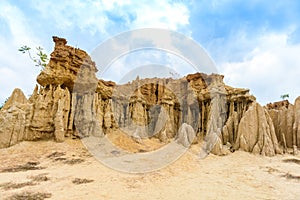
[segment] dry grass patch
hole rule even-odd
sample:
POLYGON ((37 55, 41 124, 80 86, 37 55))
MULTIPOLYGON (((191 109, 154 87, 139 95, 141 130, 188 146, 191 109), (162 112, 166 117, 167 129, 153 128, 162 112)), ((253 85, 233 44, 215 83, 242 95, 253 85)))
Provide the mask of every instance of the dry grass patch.
POLYGON ((299 164, 300 166, 300 160, 294 158, 291 158, 283 160, 283 162, 288 163, 292 163, 299 164))
POLYGON ((72 159, 66 160, 62 163, 69 164, 70 165, 79 164, 85 161, 86 160, 79 158, 75 158, 77 159, 72 159))
POLYGON ((83 179, 79 178, 75 178, 76 179, 72 180, 72 183, 79 185, 80 184, 84 184, 89 183, 95 181, 91 179, 84 179, 86 178, 83 179))
POLYGON ((37 182, 44 182, 50 180, 50 179, 47 175, 46 177, 47 173, 42 173, 44 174, 41 174, 33 176, 29 176, 28 179, 29 177, 32 181, 37 182))
POLYGON ((10 182, 1 184, 0 187, 4 189, 5 190, 16 189, 23 188, 23 187, 36 185, 36 183, 32 181, 29 182, 17 183, 10 182))
POLYGON ((23 171, 34 170, 38 170, 45 169, 45 167, 41 167, 37 165, 41 164, 39 162, 35 162, 29 161, 31 162, 28 162, 22 165, 19 165, 3 169, 1 172, 18 172, 23 171))
POLYGON ((65 152, 58 152, 56 151, 52 153, 47 156, 47 158, 57 158, 63 156, 67 155, 66 154, 65 152))
POLYGON ((281 176, 284 177, 287 179, 293 180, 297 180, 300 181, 300 176, 293 175, 289 173, 287 173, 281 176))
POLYGON ((14 194, 11 196, 5 199, 8 200, 43 200, 47 198, 51 198, 52 194, 50 193, 35 192, 31 192, 25 191, 25 192, 14 194))

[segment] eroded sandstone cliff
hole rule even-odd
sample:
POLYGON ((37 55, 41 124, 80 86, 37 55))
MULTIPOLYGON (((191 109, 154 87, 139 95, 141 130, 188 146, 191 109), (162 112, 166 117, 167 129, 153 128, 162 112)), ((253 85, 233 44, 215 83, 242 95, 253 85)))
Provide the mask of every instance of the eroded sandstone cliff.
POLYGON ((274 125, 276 135, 279 143, 283 148, 283 149, 286 153, 287 149, 287 148, 291 148, 296 149, 300 146, 300 109, 300 97, 299 97, 295 100, 294 105, 290 104, 288 100, 281 101, 279 102, 271 103, 266 106, 271 117, 274 125))
POLYGON ((28 100, 19 89, 15 90, 0 112, 0 148, 11 146, 22 140, 34 140, 54 138, 57 142, 63 142, 66 137, 88 137, 92 135, 100 137, 118 130, 139 141, 145 138, 157 138, 163 143, 167 143, 175 139, 186 147, 190 144, 201 145, 203 156, 211 152, 219 156, 238 149, 263 155, 272 156, 290 147, 300 146, 300 97, 296 100, 295 105, 285 104, 277 106, 271 104, 264 108, 256 102, 255 97, 249 94, 249 89, 234 88, 224 84, 222 75, 214 74, 209 75, 201 73, 191 74, 179 79, 168 78, 164 79, 155 78, 139 79, 123 85, 117 85, 112 81, 97 80, 96 75, 97 69, 95 64, 87 53, 82 50, 67 45, 67 41, 63 38, 53 37, 55 47, 48 65, 37 77, 38 84, 28 100))

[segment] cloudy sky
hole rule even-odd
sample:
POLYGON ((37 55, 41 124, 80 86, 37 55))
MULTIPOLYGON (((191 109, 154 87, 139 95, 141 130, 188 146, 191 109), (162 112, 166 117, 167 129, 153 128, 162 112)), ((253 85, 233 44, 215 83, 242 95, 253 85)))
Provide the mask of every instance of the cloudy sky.
POLYGON ((19 53, 18 48, 24 44, 32 47, 42 46, 48 54, 53 50, 52 36, 55 35, 67 38, 69 44, 85 50, 90 54, 100 44, 111 37, 122 32, 142 28, 161 28, 179 32, 191 38, 200 44, 215 62, 218 72, 225 75, 225 82, 231 86, 249 88, 252 94, 256 96, 258 101, 263 104, 280 100, 280 95, 289 94, 291 103, 300 93, 300 1, 294 0, 263 1, 253 0, 249 1, 237 0, 214 0, 208 1, 196 0, 192 1, 178 0, 171 1, 157 0, 148 1, 138 0, 126 0, 122 1, 112 0, 91 0, 57 1, 43 0, 39 1, 29 0, 0 0, 0 103, 6 99, 15 87, 21 88, 26 95, 30 95, 36 83, 35 79, 40 71, 26 56, 19 53))

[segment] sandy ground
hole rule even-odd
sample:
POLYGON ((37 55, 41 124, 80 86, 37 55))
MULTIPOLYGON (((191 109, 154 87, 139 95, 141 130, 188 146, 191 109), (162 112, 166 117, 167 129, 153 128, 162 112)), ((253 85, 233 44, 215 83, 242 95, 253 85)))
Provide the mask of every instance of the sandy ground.
POLYGON ((31 194, 33 200, 46 198, 59 200, 64 199, 120 199, 124 200, 147 199, 236 199, 300 199, 300 157, 286 154, 273 157, 264 157, 240 151, 222 157, 211 155, 204 159, 198 159, 195 147, 188 151, 179 159, 173 163, 159 170, 148 173, 133 174, 115 171, 103 165, 93 157, 89 153, 79 140, 68 139, 65 143, 56 143, 52 141, 28 142, 23 142, 12 147, 0 150, 0 199, 23 199, 29 199, 31 194))

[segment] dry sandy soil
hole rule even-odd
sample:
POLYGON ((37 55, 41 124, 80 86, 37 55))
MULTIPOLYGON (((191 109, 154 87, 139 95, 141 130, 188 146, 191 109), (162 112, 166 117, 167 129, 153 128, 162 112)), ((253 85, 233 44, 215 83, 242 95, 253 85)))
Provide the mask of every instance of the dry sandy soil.
POLYGON ((181 158, 169 165, 159 170, 147 173, 133 174, 116 171, 105 166, 95 159, 86 149, 80 140, 69 139, 63 143, 56 143, 52 141, 28 142, 23 142, 12 147, 0 150, 0 199, 72 199, 120 199, 124 200, 147 199, 252 199, 300 199, 300 156, 293 156, 288 154, 271 157, 264 157, 239 151, 223 157, 211 155, 204 159, 198 159, 195 147, 185 153, 181 158))

